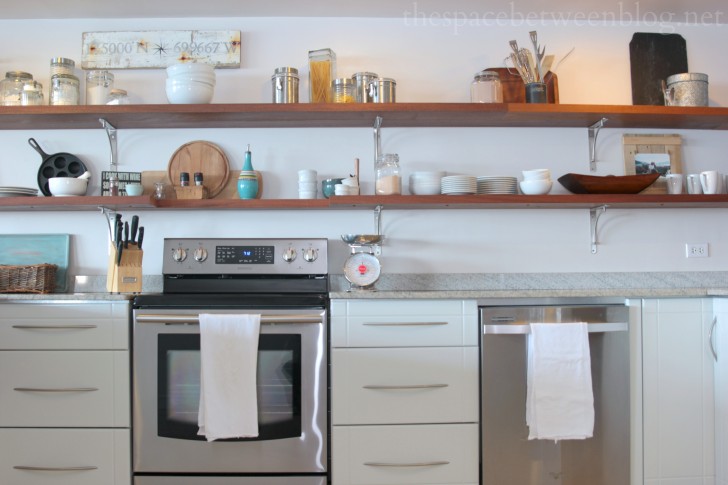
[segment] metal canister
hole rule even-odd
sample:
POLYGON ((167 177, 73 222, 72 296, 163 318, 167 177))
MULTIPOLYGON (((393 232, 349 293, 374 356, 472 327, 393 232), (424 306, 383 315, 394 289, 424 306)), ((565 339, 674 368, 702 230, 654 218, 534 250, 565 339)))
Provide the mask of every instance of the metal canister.
POLYGON ((376 78, 369 82, 369 93, 374 103, 394 103, 396 100, 395 91, 396 93, 396 81, 391 78, 376 78))
POLYGON ((273 103, 299 103, 299 78, 297 69, 290 67, 279 67, 274 70, 274 74, 271 78, 272 86, 272 97, 273 103))
POLYGON ((357 72, 351 76, 355 84, 355 101, 358 103, 367 103, 374 102, 369 92, 369 83, 373 80, 379 78, 378 74, 370 72, 357 72))
POLYGON ((669 76, 666 81, 666 88, 664 93, 666 106, 708 106, 708 75, 700 73, 682 73, 669 76))

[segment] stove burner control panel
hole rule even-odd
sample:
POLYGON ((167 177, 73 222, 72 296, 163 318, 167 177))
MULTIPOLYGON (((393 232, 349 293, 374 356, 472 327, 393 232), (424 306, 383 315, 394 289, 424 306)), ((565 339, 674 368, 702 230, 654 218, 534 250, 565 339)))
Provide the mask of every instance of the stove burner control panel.
POLYGON ((328 239, 239 239, 231 238, 215 239, 169 238, 164 240, 163 274, 202 274, 233 275, 237 274, 278 275, 328 275, 327 254, 328 239))

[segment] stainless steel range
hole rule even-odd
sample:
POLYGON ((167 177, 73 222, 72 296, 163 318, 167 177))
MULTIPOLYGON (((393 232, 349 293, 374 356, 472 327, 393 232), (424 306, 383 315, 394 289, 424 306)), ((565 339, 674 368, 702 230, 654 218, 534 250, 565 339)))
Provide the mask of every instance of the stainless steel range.
POLYGON ((327 239, 166 239, 164 245, 163 294, 138 296, 133 303, 133 466, 135 485, 324 485, 327 481, 328 462, 327 389, 327 338, 328 308, 327 239), (200 392, 200 338, 198 316, 203 313, 258 314, 261 319, 258 353, 257 388, 259 434, 257 438, 230 439, 208 442, 198 434, 197 418, 200 392))

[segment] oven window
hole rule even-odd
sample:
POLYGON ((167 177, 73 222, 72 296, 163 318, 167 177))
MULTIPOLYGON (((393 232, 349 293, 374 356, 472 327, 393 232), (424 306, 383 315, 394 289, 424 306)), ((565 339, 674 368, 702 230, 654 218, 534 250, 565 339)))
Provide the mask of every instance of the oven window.
MULTIPOLYGON (((229 441, 271 440, 301 436, 301 335, 261 334, 259 338, 257 380, 259 436, 255 438, 243 438, 229 441)), ((200 392, 200 334, 160 334, 158 342, 158 436, 195 440, 205 440, 205 436, 198 436, 198 412, 200 392)))

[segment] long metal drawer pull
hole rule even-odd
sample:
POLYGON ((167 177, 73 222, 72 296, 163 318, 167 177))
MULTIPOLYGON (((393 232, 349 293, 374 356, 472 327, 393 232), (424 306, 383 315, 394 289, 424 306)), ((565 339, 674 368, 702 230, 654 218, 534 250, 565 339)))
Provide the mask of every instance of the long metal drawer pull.
POLYGON ((366 322, 362 324, 365 326, 438 326, 447 325, 449 322, 366 322))
POLYGON ((714 316, 709 333, 708 339, 709 347, 715 361, 717 362, 718 361, 718 357, 717 352, 715 348, 713 339, 714 333, 717 323, 717 316, 714 316))
POLYGON ((87 471, 96 470, 99 468, 95 466, 84 466, 62 467, 49 467, 27 466, 16 465, 12 467, 17 470, 36 471, 63 472, 72 471, 87 471))
POLYGON ((97 328, 97 325, 13 325, 12 328, 19 329, 90 329, 97 328))
POLYGON ((426 467, 447 465, 451 462, 442 460, 444 461, 417 462, 409 463, 399 463, 377 462, 365 462, 364 465, 366 466, 379 467, 426 467))
POLYGON ((448 384, 421 384, 419 385, 367 385, 361 386, 365 389, 380 390, 398 390, 421 389, 426 389, 441 388, 448 387, 448 384))
MULTIPOLYGON (((199 324, 199 315, 169 314, 138 314, 134 320, 138 323, 153 323, 176 324, 199 324)), ((309 323, 322 323, 322 315, 311 316, 309 315, 292 314, 290 315, 261 315, 261 324, 282 323, 300 324, 309 323)))
MULTIPOLYGON (((523 335, 530 334, 531 330, 529 324, 507 324, 503 325, 483 325, 483 334, 510 334, 523 335)), ((596 333, 615 332, 628 331, 629 324, 624 322, 619 322, 615 323, 587 323, 588 333, 596 333)))
POLYGON ((91 387, 87 388, 38 388, 20 387, 16 387, 13 391, 24 392, 50 392, 48 393, 57 392, 90 392, 97 391, 100 389, 91 387))

